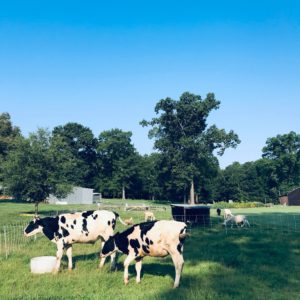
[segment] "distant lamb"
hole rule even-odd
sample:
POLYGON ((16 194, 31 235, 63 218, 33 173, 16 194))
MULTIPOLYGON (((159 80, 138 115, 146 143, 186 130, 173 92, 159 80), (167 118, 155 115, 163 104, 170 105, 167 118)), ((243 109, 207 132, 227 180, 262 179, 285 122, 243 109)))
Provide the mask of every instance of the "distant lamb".
POLYGON ((127 224, 125 225, 133 225, 133 218, 132 217, 128 219, 123 220, 125 221, 123 222, 127 224))
POLYGON ((145 211, 144 214, 144 218, 145 222, 150 221, 155 221, 155 217, 153 212, 149 211, 145 211))
POLYGON ((250 227, 250 224, 245 215, 235 215, 237 216, 232 215, 232 216, 225 220, 223 224, 226 226, 230 224, 232 229, 234 224, 238 227, 238 226, 243 227, 246 225, 248 227, 250 227))
POLYGON ((233 217, 233 215, 230 209, 224 209, 224 219, 227 220, 229 218, 233 217))

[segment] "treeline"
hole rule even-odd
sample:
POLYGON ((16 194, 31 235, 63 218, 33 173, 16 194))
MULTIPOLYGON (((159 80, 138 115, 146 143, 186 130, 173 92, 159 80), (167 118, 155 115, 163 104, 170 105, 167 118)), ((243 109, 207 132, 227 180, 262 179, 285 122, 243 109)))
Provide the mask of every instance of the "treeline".
POLYGON ((287 192, 300 185, 300 135, 292 132, 267 139, 262 152, 262 158, 256 161, 240 164, 236 162, 222 170, 219 166, 217 155, 222 155, 227 148, 231 147, 235 148, 240 142, 238 136, 232 131, 227 132, 223 129, 218 129, 215 125, 207 127, 207 117, 211 111, 219 108, 220 102, 215 99, 214 94, 208 94, 203 100, 200 96, 184 92, 178 100, 168 98, 160 100, 155 107, 156 117, 149 121, 141 120, 141 126, 150 126, 149 137, 154 139, 154 147, 156 151, 149 155, 140 155, 131 141, 132 133, 118 129, 104 131, 95 136, 89 128, 77 123, 68 123, 54 128, 51 132, 45 129, 40 129, 26 137, 22 136, 20 129, 12 124, 11 116, 7 113, 0 114, 0 179, 1 193, 9 194, 19 199, 38 202, 47 198, 50 193, 59 196, 65 196, 73 186, 79 186, 92 188, 106 198, 119 198, 169 200, 182 202, 245 201, 278 202, 278 196, 287 192))

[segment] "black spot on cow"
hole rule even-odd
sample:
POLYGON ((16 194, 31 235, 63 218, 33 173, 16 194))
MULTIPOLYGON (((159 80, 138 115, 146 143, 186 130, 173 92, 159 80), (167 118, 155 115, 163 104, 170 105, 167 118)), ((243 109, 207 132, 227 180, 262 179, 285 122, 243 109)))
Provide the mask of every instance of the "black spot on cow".
POLYGON ((187 227, 185 226, 180 232, 180 234, 183 234, 185 231, 187 227))
POLYGON ((108 222, 108 226, 110 226, 111 222, 109 220, 108 222))
POLYGON ((95 212, 92 210, 84 212, 82 214, 83 219, 84 218, 86 218, 93 214, 95 212))
POLYGON ((66 223, 66 219, 65 216, 61 216, 60 222, 61 221, 62 223, 66 223))
POLYGON ((142 248, 145 253, 149 254, 150 253, 149 249, 147 245, 142 245, 142 248))
POLYGON ((86 233, 84 234, 87 236, 90 234, 86 233))
POLYGON ((71 225, 71 229, 74 229, 74 227, 75 226, 71 225))
POLYGON ((98 214, 95 214, 93 217, 94 221, 95 220, 98 218, 98 214))
POLYGON ((180 243, 177 245, 177 249, 180 254, 182 253, 182 248, 183 244, 181 243, 180 243))
POLYGON ((146 222, 139 224, 141 232, 140 235, 143 241, 144 234, 145 236, 147 232, 155 225, 156 221, 149 221, 151 222, 146 222))
POLYGON ((59 227, 58 223, 59 221, 59 217, 45 217, 47 218, 40 219, 38 223, 43 227, 43 232, 48 239, 51 240, 57 235, 59 227))
POLYGON ((153 241, 151 240, 150 239, 150 244, 153 245, 153 241))
POLYGON ((112 225, 113 231, 115 229, 116 223, 116 219, 112 219, 112 225))
POLYGON ((119 214, 115 212, 113 212, 115 215, 116 220, 119 216, 119 214))
POLYGON ((101 251, 102 254, 105 255, 111 252, 115 249, 115 242, 114 237, 111 236, 104 244, 104 245, 101 251))
POLYGON ((61 233, 57 233, 59 234, 57 235, 60 240, 62 238, 62 234, 61 233))
POLYGON ((82 228, 82 230, 87 232, 88 231, 87 226, 87 220, 85 219, 83 219, 82 228))
POLYGON ((137 256, 139 252, 140 244, 138 240, 136 239, 131 239, 130 242, 130 246, 134 249, 135 253, 136 257, 137 256))
POLYGON ((76 225, 76 220, 75 221, 74 219, 73 224, 76 225))
POLYGON ((67 223, 66 225, 67 229, 69 226, 67 223))
POLYGON ((121 233, 116 233, 114 237, 116 246, 117 246, 119 250, 125 254, 129 255, 129 251, 128 249, 129 243, 128 236, 133 232, 136 225, 134 226, 129 228, 121 233))
POLYGON ((147 244, 148 246, 150 243, 150 242, 147 236, 145 240, 145 241, 147 244))
POLYGON ((66 237, 70 235, 69 231, 62 227, 62 233, 63 237, 66 237))

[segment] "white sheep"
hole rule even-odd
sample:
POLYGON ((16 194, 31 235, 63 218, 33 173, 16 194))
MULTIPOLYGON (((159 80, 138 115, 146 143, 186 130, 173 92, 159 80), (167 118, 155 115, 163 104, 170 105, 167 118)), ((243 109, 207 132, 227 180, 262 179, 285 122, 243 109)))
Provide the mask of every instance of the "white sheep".
POLYGON ((234 223, 237 227, 239 226, 244 227, 246 225, 248 227, 250 227, 250 224, 245 215, 235 215, 237 216, 232 215, 232 216, 225 220, 223 224, 223 225, 228 226, 226 225, 231 224, 231 228, 233 228, 234 223))
POLYGON ((229 218, 234 216, 231 211, 230 209, 224 209, 224 219, 227 220, 229 218))

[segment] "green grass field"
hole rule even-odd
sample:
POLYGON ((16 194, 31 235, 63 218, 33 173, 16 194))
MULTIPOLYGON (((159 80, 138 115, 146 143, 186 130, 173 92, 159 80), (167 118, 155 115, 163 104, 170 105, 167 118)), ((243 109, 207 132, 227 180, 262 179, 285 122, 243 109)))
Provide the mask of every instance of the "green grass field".
MULTIPOLYGON (((231 210, 235 213, 243 213, 247 215, 252 225, 250 229, 228 229, 227 234, 220 222, 212 209, 212 225, 207 228, 196 227, 192 228, 191 235, 186 241, 184 251, 185 264, 179 289, 172 289, 174 277, 174 268, 170 257, 162 259, 148 257, 144 259, 142 273, 142 282, 136 285, 134 264, 130 269, 130 281, 128 286, 123 286, 123 266, 124 256, 119 256, 118 271, 110 272, 108 262, 103 270, 97 269, 100 243, 83 245, 73 245, 73 261, 76 267, 71 273, 67 269, 67 258, 64 257, 59 275, 34 275, 30 273, 29 264, 32 257, 44 255, 56 255, 56 246, 44 237, 40 235, 36 240, 30 239, 16 250, 9 254, 8 259, 0 255, 0 299, 182 299, 300 299, 300 245, 298 225, 297 221, 300 217, 300 208, 294 207, 278 207, 266 208, 231 210), (291 225, 285 226, 287 220, 291 220, 291 225)), ((3 226, 29 220, 33 210, 33 204, 6 203, 2 202, 0 206, 0 231, 3 226)), ((39 211, 43 214, 55 213, 59 209, 83 210, 88 209, 96 209, 96 206, 58 206, 42 204, 39 211)), ((126 212, 120 209, 118 212, 122 218, 133 217, 135 222, 143 221, 143 212, 126 212)), ((158 219, 171 219, 170 208, 165 211, 155 213, 158 219)), ((118 223, 117 230, 123 230, 125 227, 118 223)))

